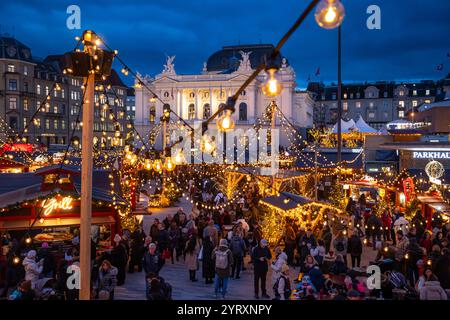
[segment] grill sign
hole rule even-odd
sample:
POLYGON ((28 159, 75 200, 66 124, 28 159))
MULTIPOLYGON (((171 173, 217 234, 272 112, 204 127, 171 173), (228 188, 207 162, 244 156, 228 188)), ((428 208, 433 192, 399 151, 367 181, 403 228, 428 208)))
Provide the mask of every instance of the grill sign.
POLYGON ((450 159, 450 152, 413 152, 413 158, 420 159, 450 159))
POLYGON ((47 216, 53 212, 57 209, 65 210, 69 210, 72 209, 72 198, 70 197, 64 197, 59 200, 55 198, 49 199, 44 200, 42 205, 43 209, 43 212, 44 216, 47 216))

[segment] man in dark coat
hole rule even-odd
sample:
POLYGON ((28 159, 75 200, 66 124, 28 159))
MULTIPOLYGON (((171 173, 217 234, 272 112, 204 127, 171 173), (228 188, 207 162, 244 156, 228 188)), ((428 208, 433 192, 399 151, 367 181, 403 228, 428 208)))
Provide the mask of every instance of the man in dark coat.
POLYGON ((149 272, 153 272, 154 274, 158 275, 161 268, 161 258, 158 252, 157 253, 157 248, 156 244, 152 243, 149 246, 149 250, 144 254, 143 265, 144 270, 147 275, 149 272))
POLYGON ((112 251, 111 256, 112 261, 112 265, 118 269, 117 280, 117 286, 122 286, 125 282, 126 271, 126 267, 128 260, 127 248, 126 247, 123 241, 124 240, 121 240, 120 236, 116 235, 115 240, 116 245, 112 251))
POLYGON ((254 270, 254 282, 255 298, 259 300, 259 281, 261 284, 262 298, 267 298, 265 299, 271 298, 267 295, 266 286, 266 278, 268 270, 268 265, 269 261, 272 257, 269 249, 267 240, 262 239, 258 245, 253 249, 253 255, 252 253, 253 258, 254 270))
POLYGON ((214 262, 212 258, 212 254, 214 249, 214 245, 210 236, 208 236, 204 238, 203 242, 202 265, 202 275, 204 279, 205 277, 205 282, 206 284, 210 284, 214 283, 213 278, 214 280, 215 274, 215 266, 214 262))
POLYGON ((129 272, 132 273, 135 271, 135 266, 138 266, 138 272, 142 272, 142 261, 144 253, 144 243, 146 235, 143 231, 141 226, 138 226, 135 231, 131 235, 131 239, 132 243, 131 244, 130 253, 129 272))
POLYGON ((358 234, 358 231, 355 229, 351 237, 349 238, 347 246, 347 251, 350 255, 351 256, 352 268, 357 267, 359 268, 360 266, 362 251, 362 242, 358 234))

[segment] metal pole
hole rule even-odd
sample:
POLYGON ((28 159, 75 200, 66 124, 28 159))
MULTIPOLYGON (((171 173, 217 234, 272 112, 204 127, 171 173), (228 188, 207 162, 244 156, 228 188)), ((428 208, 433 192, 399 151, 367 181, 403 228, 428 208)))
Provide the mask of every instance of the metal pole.
MULTIPOLYGON (((276 108, 276 102, 274 101, 272 101, 271 110, 271 169, 274 170, 275 166, 275 152, 273 149, 274 143, 274 134, 276 123, 276 116, 275 112, 276 108)), ((272 177, 272 186, 276 185, 275 184, 275 174, 273 174, 272 177)))
POLYGON ((82 132, 82 155, 81 178, 81 193, 80 216, 80 281, 79 300, 90 300, 91 290, 90 286, 91 272, 91 225, 92 203, 92 184, 93 162, 93 132, 94 110, 94 88, 95 74, 89 74, 87 81, 87 85, 85 89, 85 99, 83 103, 83 115, 82 119, 83 123, 82 132))
POLYGON ((338 90, 337 94, 338 98, 338 105, 337 128, 338 134, 337 157, 337 162, 338 166, 340 166, 342 159, 342 131, 341 127, 342 111, 342 102, 341 97, 342 93, 341 70, 341 26, 339 26, 338 29, 338 90))
POLYGON ((315 178, 314 176, 315 182, 315 201, 318 201, 318 170, 317 153, 317 144, 315 144, 314 155, 315 174, 315 178))

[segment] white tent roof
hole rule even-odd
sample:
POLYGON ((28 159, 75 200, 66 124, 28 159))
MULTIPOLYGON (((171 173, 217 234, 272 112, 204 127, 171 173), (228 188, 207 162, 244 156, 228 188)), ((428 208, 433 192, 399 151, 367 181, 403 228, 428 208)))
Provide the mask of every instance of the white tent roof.
MULTIPOLYGON (((351 119, 348 121, 341 119, 341 132, 344 133, 349 133, 358 129, 354 120, 352 119, 351 119)), ((336 123, 333 128, 332 133, 337 134, 337 123, 336 123)))
POLYGON ((362 133, 377 133, 377 130, 373 128, 366 123, 361 115, 360 115, 356 123, 356 127, 357 127, 359 132, 362 133))
POLYGON ((389 133, 386 127, 384 125, 382 128, 381 127, 379 131, 378 129, 378 134, 383 135, 388 135, 389 133))

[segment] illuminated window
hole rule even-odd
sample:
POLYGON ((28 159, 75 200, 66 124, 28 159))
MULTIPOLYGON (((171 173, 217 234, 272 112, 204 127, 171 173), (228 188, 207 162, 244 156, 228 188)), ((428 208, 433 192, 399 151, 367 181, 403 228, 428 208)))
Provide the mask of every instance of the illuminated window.
POLYGON ((210 104, 206 103, 203 107, 203 119, 208 119, 211 115, 211 109, 210 104))
POLYGON ((418 101, 417 100, 413 100, 412 102, 412 106, 415 107, 417 107, 418 103, 418 101))
POLYGON ((38 84, 36 87, 36 94, 40 95, 41 93, 41 86, 38 84))
POLYGON ((9 100, 9 109, 17 109, 17 98, 15 97, 10 97, 9 100))
POLYGON ((15 66, 12 64, 8 64, 8 72, 15 72, 15 66))
POLYGON ((23 107, 24 111, 28 111, 28 99, 24 99, 23 102, 23 107))
POLYGON ((195 119, 195 106, 194 104, 190 104, 188 107, 188 119, 190 120, 195 119))
POLYGON ((401 111, 398 111, 398 114, 399 118, 404 118, 405 114, 403 110, 399 110, 401 111))
POLYGON ((355 103, 356 108, 361 108, 361 101, 360 103, 359 101, 355 103))
POLYGON ((150 106, 149 111, 149 121, 150 123, 154 123, 156 118, 156 113, 155 106, 150 106))
POLYGON ((343 102, 343 111, 348 111, 348 102, 343 102))

